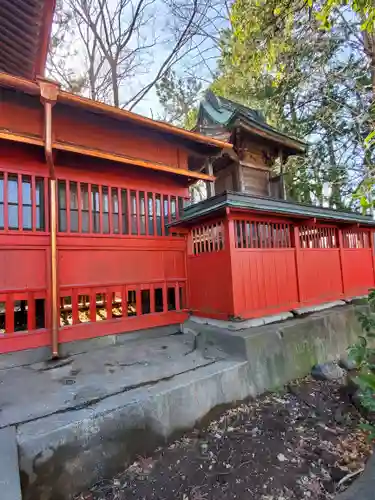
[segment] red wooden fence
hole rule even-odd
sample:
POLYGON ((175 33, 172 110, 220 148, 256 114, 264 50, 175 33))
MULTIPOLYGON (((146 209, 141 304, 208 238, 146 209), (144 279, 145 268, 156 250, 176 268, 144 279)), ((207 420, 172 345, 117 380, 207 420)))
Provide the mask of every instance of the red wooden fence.
POLYGON ((188 249, 188 261, 189 305, 195 314, 221 319, 232 317, 247 319, 287 311, 296 308, 366 294, 374 284, 374 261, 371 229, 355 228, 347 229, 330 224, 304 224, 289 220, 242 213, 241 215, 234 215, 222 221, 223 227, 228 227, 220 259, 217 252, 201 253, 197 250, 197 245, 206 249, 209 222, 193 227, 191 231, 192 241, 188 249))
MULTIPOLYGON (((169 234, 167 224, 177 217, 188 190, 162 173, 141 174, 130 167, 126 169, 108 165, 105 169, 94 162, 92 166, 80 164, 78 169, 57 164, 58 232, 57 238, 60 321, 59 341, 64 342, 182 322, 186 317, 186 240, 169 234)), ((35 155, 12 150, 0 156, 0 353, 42 346, 50 344, 50 297, 49 293, 50 257, 50 244, 48 212, 49 197, 46 167, 42 160, 36 162, 35 155)))

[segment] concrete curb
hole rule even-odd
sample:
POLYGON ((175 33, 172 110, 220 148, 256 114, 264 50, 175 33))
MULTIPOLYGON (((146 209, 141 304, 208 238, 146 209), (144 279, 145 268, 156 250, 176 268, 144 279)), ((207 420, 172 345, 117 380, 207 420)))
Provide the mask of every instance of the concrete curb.
POLYGON ((152 387, 145 387, 110 397, 84 409, 56 414, 27 423, 18 426, 17 433, 24 500, 46 499, 66 500, 104 477, 111 477, 125 468, 128 463, 138 455, 150 453, 174 434, 190 429, 213 408, 220 405, 242 400, 255 393, 255 389, 249 382, 247 362, 220 361, 192 372, 176 376, 172 380, 160 382, 152 387))
POLYGON ((21 487, 20 483, 18 459, 16 432, 14 427, 9 427, 0 430, 0 492, 1 500, 22 500, 21 487))

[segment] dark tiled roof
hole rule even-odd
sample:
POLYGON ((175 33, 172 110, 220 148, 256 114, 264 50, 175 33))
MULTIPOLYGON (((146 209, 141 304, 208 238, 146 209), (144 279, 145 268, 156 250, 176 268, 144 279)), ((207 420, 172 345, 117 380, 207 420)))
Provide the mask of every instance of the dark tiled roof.
POLYGON ((180 224, 186 222, 191 222, 196 219, 212 215, 216 212, 224 211, 226 207, 237 209, 247 209, 253 212, 262 212, 271 214, 287 216, 291 218, 308 219, 315 218, 321 220, 333 222, 335 221, 375 227, 375 221, 371 217, 362 215, 358 213, 332 209, 265 197, 254 196, 244 193, 231 192, 229 191, 192 205, 184 209, 181 219, 174 224, 180 224))
POLYGON ((217 96, 211 91, 207 91, 204 98, 200 104, 197 123, 195 129, 208 135, 217 135, 217 129, 222 129, 231 130, 236 124, 241 123, 252 129, 254 133, 264 132, 272 139, 282 142, 288 141, 296 151, 304 153, 306 150, 306 143, 300 140, 283 133, 268 125, 264 117, 260 111, 252 109, 241 104, 222 97, 217 96))

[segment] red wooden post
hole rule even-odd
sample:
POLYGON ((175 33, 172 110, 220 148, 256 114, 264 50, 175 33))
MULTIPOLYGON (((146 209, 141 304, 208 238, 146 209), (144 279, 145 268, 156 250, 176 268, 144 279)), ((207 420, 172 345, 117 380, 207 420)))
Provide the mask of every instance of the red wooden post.
MULTIPOLYGON (((50 232, 50 223, 49 218, 50 216, 48 208, 50 204, 49 184, 48 180, 45 176, 43 179, 44 195, 44 202, 43 209, 44 213, 43 214, 45 221, 45 231, 50 232)), ((42 196, 42 194, 39 195, 42 196)), ((42 218, 42 213, 41 216, 42 218)))
POLYGON ((107 320, 113 319, 112 318, 112 309, 113 293, 113 289, 109 288, 108 287, 105 293, 106 301, 107 320))
POLYGON ((372 256, 373 269, 374 283, 375 285, 375 230, 371 230, 370 233, 369 237, 370 239, 370 245, 372 256))
POLYGON ((165 281, 162 286, 163 292, 163 311, 164 313, 168 312, 168 302, 167 285, 165 281))
POLYGON ((121 289, 121 295, 122 313, 122 317, 125 318, 128 316, 128 308, 127 301, 128 293, 126 285, 124 285, 121 289))
POLYGON ((28 331, 32 331, 35 330, 36 326, 35 315, 35 299, 34 294, 33 292, 29 292, 27 298, 28 309, 27 314, 27 325, 28 331))
POLYGON ((140 286, 137 286, 136 289, 136 315, 139 316, 142 314, 142 305, 141 294, 141 290, 140 286))
POLYGON ((180 284, 176 283, 174 289, 175 287, 175 302, 176 310, 179 311, 180 311, 181 307, 180 302, 179 289, 179 285, 180 284))
POLYGON ((145 191, 143 201, 144 199, 144 209, 145 227, 145 234, 148 235, 149 235, 149 214, 148 197, 148 193, 149 192, 145 191))
POLYGON ((338 227, 337 229, 338 239, 339 252, 340 268, 341 279, 342 289, 342 293, 345 297, 346 296, 345 283, 345 274, 344 267, 345 263, 344 256, 344 251, 343 236, 342 231, 343 230, 338 227))
POLYGON ((4 171, 4 192, 3 196, 4 202, 4 231, 8 231, 8 173, 4 171))
POLYGON ((98 292, 94 289, 92 289, 90 290, 89 299, 89 314, 90 322, 96 322, 96 292, 98 292))
POLYGON ((152 205, 153 221, 154 235, 156 238, 157 234, 157 221, 156 206, 156 202, 155 193, 152 193, 152 205))
POLYGON ((78 233, 81 234, 82 232, 82 208, 81 203, 82 205, 81 192, 81 183, 79 182, 77 182, 77 193, 78 213, 78 233))
POLYGON ((123 233, 123 216, 122 209, 123 211, 122 204, 122 192, 120 188, 117 189, 118 202, 118 206, 119 222, 118 226, 119 228, 119 233, 117 234, 122 235, 123 233))
POLYGON ((150 288, 150 312, 153 313, 155 312, 155 289, 154 285, 151 285, 150 288))
POLYGON ((6 314, 5 318, 6 324, 6 334, 14 333, 14 301, 13 294, 7 294, 6 299, 6 314))
POLYGON ((112 235, 114 231, 113 224, 112 215, 113 217, 112 210, 112 187, 110 186, 108 186, 108 228, 109 234, 111 234, 112 235))
POLYGON ((17 195, 18 205, 18 227, 19 231, 23 231, 23 208, 22 201, 23 203, 22 188, 22 175, 18 173, 17 180, 17 185, 18 191, 17 195))
POLYGON ((234 220, 230 218, 230 213, 228 207, 226 210, 226 215, 223 224, 223 249, 227 256, 227 261, 230 268, 230 272, 229 274, 230 278, 229 282, 227 286, 230 287, 230 299, 227 308, 228 317, 231 316, 235 317, 237 314, 236 308, 235 289, 236 286, 234 276, 234 266, 233 264, 235 256, 236 248, 235 237, 235 224, 234 220))
POLYGON ((303 294, 301 281, 300 276, 301 257, 300 254, 301 250, 300 239, 300 229, 298 225, 293 226, 293 237, 294 243, 295 261, 296 270, 297 286, 297 292, 298 302, 301 304, 303 300, 303 294))
POLYGON ((138 190, 134 193, 136 193, 136 207, 135 211, 136 215, 137 233, 135 233, 139 236, 141 232, 140 223, 140 201, 139 192, 138 190))
POLYGON ((65 195, 66 203, 66 231, 68 234, 71 233, 71 214, 70 210, 71 206, 70 197, 70 183, 67 179, 65 182, 65 186, 66 196, 65 195))
POLYGON ((79 323, 78 303, 78 294, 76 289, 73 289, 72 292, 71 296, 72 306, 72 325, 79 323))
POLYGON ((99 201, 99 233, 102 234, 103 234, 103 200, 102 185, 99 185, 98 187, 99 195, 98 193, 99 201))
POLYGON ((92 185, 90 182, 88 185, 88 196, 89 216, 89 234, 92 234, 93 232, 92 214, 94 213, 92 212, 93 206, 93 200, 92 185))
POLYGON ((128 220, 128 234, 131 235, 132 233, 132 214, 131 216, 132 210, 132 203, 129 189, 127 189, 125 198, 126 200, 126 212, 128 220))
POLYGON ((35 177, 33 174, 31 177, 31 195, 32 215, 32 219, 31 223, 32 231, 35 232, 36 230, 36 186, 35 177))

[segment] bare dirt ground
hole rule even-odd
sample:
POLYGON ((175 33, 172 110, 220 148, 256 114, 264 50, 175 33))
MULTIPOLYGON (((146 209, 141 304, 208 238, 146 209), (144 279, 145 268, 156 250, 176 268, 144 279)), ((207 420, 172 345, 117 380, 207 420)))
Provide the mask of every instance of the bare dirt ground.
POLYGON ((77 496, 76 500, 227 500, 231 499, 248 500, 280 500, 295 499, 328 500, 347 487, 360 473, 373 447, 367 442, 365 433, 358 428, 361 416, 340 384, 336 382, 325 382, 305 379, 291 384, 282 391, 262 396, 210 416, 210 422, 184 436, 168 446, 158 449, 152 457, 140 457, 119 476, 93 486, 90 490, 77 496))

